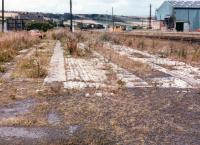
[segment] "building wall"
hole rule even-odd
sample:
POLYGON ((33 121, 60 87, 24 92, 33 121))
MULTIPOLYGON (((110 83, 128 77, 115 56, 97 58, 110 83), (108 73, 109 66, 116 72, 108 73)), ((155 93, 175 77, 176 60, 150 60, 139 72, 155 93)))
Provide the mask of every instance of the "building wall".
POLYGON ((176 21, 183 21, 183 22, 188 24, 191 31, 195 31, 200 28, 200 9, 195 9, 189 8, 191 9, 185 8, 176 8, 174 9, 170 3, 166 1, 160 6, 161 7, 157 10, 156 17, 158 21, 163 20, 168 16, 175 16, 176 21))
POLYGON ((163 20, 168 16, 172 16, 173 14, 173 8, 169 2, 165 1, 160 7, 161 8, 157 9, 156 16, 157 20, 163 20))
MULTIPOLYGON (((5 21, 4 24, 4 31, 7 32, 7 25, 5 21)), ((2 30, 2 22, 0 20, 0 33, 2 30)))
POLYGON ((185 21, 183 22, 188 23, 189 21, 190 30, 194 31, 200 28, 200 9, 175 9, 174 12, 175 13, 176 21, 185 21))
POLYGON ((20 31, 25 29, 25 26, 26 20, 20 19, 7 19, 7 30, 12 31, 20 31))

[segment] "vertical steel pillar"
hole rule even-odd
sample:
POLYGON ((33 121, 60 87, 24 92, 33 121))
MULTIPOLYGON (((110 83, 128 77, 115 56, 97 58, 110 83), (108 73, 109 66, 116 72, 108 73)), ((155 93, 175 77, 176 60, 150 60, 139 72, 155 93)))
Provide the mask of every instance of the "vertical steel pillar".
POLYGON ((149 29, 153 28, 152 27, 151 21, 152 19, 152 5, 150 3, 150 10, 149 23, 149 29))
POLYGON ((112 6, 112 16, 113 28, 113 33, 114 31, 114 25, 115 27, 114 20, 114 8, 112 6))
POLYGON ((72 0, 70 0, 70 31, 73 32, 73 20, 72 7, 72 0))
POLYGON ((4 0, 2 0, 2 32, 4 32, 4 0))

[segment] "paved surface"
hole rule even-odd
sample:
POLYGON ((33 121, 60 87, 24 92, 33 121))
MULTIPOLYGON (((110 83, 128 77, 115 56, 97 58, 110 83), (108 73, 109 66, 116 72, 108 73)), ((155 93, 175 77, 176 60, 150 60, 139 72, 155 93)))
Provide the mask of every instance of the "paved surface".
POLYGON ((56 82, 62 82, 66 81, 65 68, 65 64, 63 50, 61 46, 61 45, 60 41, 57 41, 56 46, 55 46, 53 55, 51 59, 50 65, 48 73, 48 76, 45 78, 44 83, 45 84, 50 84, 56 82))
POLYGON ((158 82, 158 83, 163 81, 163 83, 168 83, 160 86, 172 86, 180 88, 193 88, 200 87, 200 69, 195 67, 193 67, 182 62, 176 61, 171 60, 167 58, 161 58, 157 56, 144 52, 134 49, 123 46, 106 44, 103 46, 109 49, 113 49, 113 50, 121 55, 125 55, 126 56, 134 61, 145 63, 149 65, 152 69, 165 73, 170 75, 172 77, 158 78, 152 79, 152 81, 158 82), (136 53, 144 56, 144 58, 139 58, 135 55, 136 53), (163 66, 170 67, 172 68, 170 69, 166 68, 163 66))
POLYGON ((58 41, 54 49, 54 53, 51 60, 50 65, 49 72, 48 76, 44 79, 44 84, 50 84, 55 82, 59 82, 63 83, 64 88, 69 89, 99 88, 110 87, 116 87, 117 84, 112 84, 112 86, 109 86, 109 81, 106 74, 112 71, 116 74, 117 80, 124 81, 127 88, 148 87, 156 87, 151 85, 156 83, 157 87, 166 88, 195 88, 199 87, 200 83, 200 72, 199 68, 196 68, 179 61, 175 61, 165 58, 161 58, 157 56, 149 54, 149 53, 122 46, 116 45, 105 44, 104 47, 108 48, 113 50, 121 55, 124 55, 133 60, 147 64, 153 69, 158 71, 170 75, 163 77, 155 77, 144 80, 132 73, 107 60, 102 56, 96 52, 93 52, 92 58, 76 58, 69 56, 65 59, 64 58, 63 50, 59 41, 58 41), (109 65, 111 70, 107 70, 105 67, 109 65), (136 54, 140 54, 143 58, 137 56, 136 54), (165 67, 170 67, 170 69, 165 67))
POLYGON ((104 68, 104 64, 100 62, 98 58, 85 59, 81 58, 72 58, 70 57, 66 59, 67 66, 66 70, 67 82, 64 83, 64 87, 67 89, 76 89, 89 87, 93 87, 97 88, 105 86, 104 84, 105 84, 107 78, 106 75, 106 71, 102 68, 104 68))
POLYGON ((128 88, 144 87, 150 87, 147 82, 146 82, 140 78, 124 69, 115 64, 111 62, 108 62, 109 61, 105 59, 105 58, 96 52, 94 52, 95 56, 98 56, 99 57, 101 62, 105 61, 106 60, 107 64, 109 64, 113 72, 114 71, 116 73, 117 79, 122 81, 125 82, 125 86, 128 88))

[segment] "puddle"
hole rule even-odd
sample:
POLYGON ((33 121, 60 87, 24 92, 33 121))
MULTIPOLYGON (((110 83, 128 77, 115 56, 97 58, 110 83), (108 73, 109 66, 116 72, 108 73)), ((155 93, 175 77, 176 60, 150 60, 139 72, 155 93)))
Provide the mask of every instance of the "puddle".
POLYGON ((74 134, 76 131, 80 129, 80 126, 78 125, 72 125, 74 126, 69 126, 69 132, 70 134, 74 134))
POLYGON ((48 122, 49 124, 54 126, 59 125, 61 121, 58 114, 54 112, 51 112, 48 116, 48 122))
MULTIPOLYGON (((77 132, 80 128, 80 126, 78 125, 72 125, 74 126, 70 126, 65 130, 66 129, 52 128, 40 128, 38 127, 34 128, 16 127, 0 127, 0 138, 2 138, 8 141, 10 140, 16 141, 16 139, 35 140, 44 139, 44 138, 48 140, 55 140, 64 139, 68 139, 70 135, 72 135, 77 132)), ((1 139, 0 141, 1 143, 1 139)))
POLYGON ((12 104, 7 105, 2 108, 0 108, 0 120, 4 118, 15 117, 19 115, 20 115, 30 112, 30 107, 36 106, 35 105, 36 103, 35 99, 30 99, 26 100, 18 101, 12 104))
POLYGON ((46 134, 44 130, 40 129, 21 128, 7 127, 1 127, 0 130, 0 137, 4 138, 5 136, 5 138, 8 137, 22 138, 37 139, 41 138, 45 136, 46 136, 46 134))

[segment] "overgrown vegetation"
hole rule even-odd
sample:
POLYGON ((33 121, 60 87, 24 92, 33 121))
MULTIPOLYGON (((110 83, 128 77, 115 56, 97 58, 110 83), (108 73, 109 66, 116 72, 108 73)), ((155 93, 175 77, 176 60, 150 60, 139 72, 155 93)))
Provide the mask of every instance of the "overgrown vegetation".
POLYGON ((71 32, 64 29, 59 29, 52 31, 48 32, 48 37, 55 40, 60 40, 65 51, 65 55, 71 55, 81 57, 85 56, 91 53, 90 49, 89 47, 85 48, 85 47, 79 44, 82 42, 88 41, 87 40, 83 33, 79 32, 71 33, 71 32))
POLYGON ((144 51, 148 51, 149 53, 153 53, 159 55, 161 56, 159 57, 165 57, 175 59, 186 62, 191 63, 195 63, 199 62, 200 58, 200 48, 199 44, 194 44, 189 42, 181 41, 165 40, 157 38, 156 40, 155 38, 151 39, 152 38, 139 37, 132 35, 125 35, 108 33, 100 34, 96 33, 96 39, 97 37, 99 41, 108 41, 115 44, 123 45, 134 48, 144 51))
POLYGON ((17 55, 20 50, 29 48, 35 44, 36 44, 40 41, 37 38, 33 37, 32 38, 28 32, 13 32, 11 33, 7 33, 2 35, 2 37, 0 37, 0 63, 4 62, 8 62, 10 61, 17 55))
POLYGON ((42 47, 42 46, 37 49, 36 49, 35 53, 31 57, 25 58, 20 59, 17 63, 17 69, 15 73, 14 74, 15 77, 19 77, 36 78, 43 78, 47 75, 49 60, 50 62, 50 57, 51 55, 49 50, 52 46, 47 45, 47 46, 42 47))
POLYGON ((121 55, 113 50, 106 47, 110 47, 108 46, 104 46, 100 43, 96 42, 97 43, 93 42, 94 44, 93 43, 94 47, 95 52, 96 51, 105 57, 107 60, 112 62, 116 64, 125 69, 127 69, 139 75, 145 76, 149 75, 152 70, 150 66, 147 64, 142 63, 131 60, 131 59, 124 55, 121 55))

